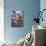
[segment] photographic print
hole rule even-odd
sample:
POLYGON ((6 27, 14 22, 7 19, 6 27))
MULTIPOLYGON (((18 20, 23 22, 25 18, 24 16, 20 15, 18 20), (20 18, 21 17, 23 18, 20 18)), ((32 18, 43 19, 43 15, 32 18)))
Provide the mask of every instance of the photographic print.
POLYGON ((14 27, 23 27, 24 25, 24 15, 23 11, 13 11, 13 15, 11 17, 11 26, 14 27))

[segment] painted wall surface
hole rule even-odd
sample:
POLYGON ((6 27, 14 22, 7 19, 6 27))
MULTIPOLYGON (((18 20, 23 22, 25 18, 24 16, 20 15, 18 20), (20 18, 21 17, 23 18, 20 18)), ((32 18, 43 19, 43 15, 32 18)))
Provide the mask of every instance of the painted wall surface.
POLYGON ((5 0, 0 0, 0 42, 4 41, 4 2, 3 1, 5 0))
POLYGON ((30 30, 31 32, 32 24, 34 22, 32 22, 34 18, 35 16, 36 18, 36 16, 35 12, 39 11, 40 7, 40 0, 5 0, 4 3, 5 1, 4 6, 5 4, 4 11, 4 32, 5 38, 4 36, 5 40, 10 41, 17 41, 21 38, 25 36, 30 30), (21 27, 15 28, 17 27, 13 28, 11 26, 11 18, 10 18, 13 10, 23 10, 24 12, 24 27, 22 27, 20 28, 21 27))
MULTIPOLYGON (((41 20, 40 25, 46 26, 46 10, 43 12, 42 18, 43 16, 43 23, 41 20)), ((46 9, 46 4, 46 0, 41 0, 40 3, 40 7, 41 11, 44 9, 46 9)))

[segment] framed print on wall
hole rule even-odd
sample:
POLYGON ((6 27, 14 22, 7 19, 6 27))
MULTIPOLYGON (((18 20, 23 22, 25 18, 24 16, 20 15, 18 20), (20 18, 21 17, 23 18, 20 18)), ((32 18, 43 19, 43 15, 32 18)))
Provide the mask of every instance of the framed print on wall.
POLYGON ((11 17, 11 27, 23 27, 24 25, 24 12, 22 11, 13 11, 13 15, 11 17))

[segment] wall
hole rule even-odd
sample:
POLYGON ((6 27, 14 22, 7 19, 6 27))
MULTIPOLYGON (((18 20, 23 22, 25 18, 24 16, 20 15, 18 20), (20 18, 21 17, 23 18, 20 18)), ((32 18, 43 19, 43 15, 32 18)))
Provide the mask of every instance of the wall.
MULTIPOLYGON (((46 0, 41 0, 40 3, 40 7, 41 11, 44 9, 46 9, 46 0)), ((43 18, 43 23, 41 20, 40 25, 46 26, 46 19, 45 21, 46 17, 46 11, 44 11, 42 16, 43 18)))
POLYGON ((5 0, 0 0, 0 42, 4 41, 4 2, 3 1, 5 0))
POLYGON ((21 38, 25 36, 29 31, 31 31, 32 26, 34 17, 36 17, 35 11, 36 12, 38 12, 40 8, 40 0, 4 0, 5 3, 3 4, 5 5, 4 10, 4 32, 5 38, 4 36, 5 40, 10 41, 17 41, 21 38), (14 27, 16 28, 12 28, 11 25, 10 21, 12 20, 10 20, 11 14, 13 10, 23 10, 24 12, 24 27, 19 28, 21 27, 18 28, 14 27))

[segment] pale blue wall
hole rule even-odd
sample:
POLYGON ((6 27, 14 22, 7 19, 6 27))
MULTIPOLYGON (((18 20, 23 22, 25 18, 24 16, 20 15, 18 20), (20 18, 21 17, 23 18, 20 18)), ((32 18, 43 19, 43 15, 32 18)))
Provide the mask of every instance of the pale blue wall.
MULTIPOLYGON (((43 16, 43 21, 44 22, 40 21, 40 25, 45 26, 46 28, 46 10, 43 12, 42 18, 43 16)), ((46 0, 41 0, 40 3, 40 10, 43 11, 41 10, 46 9, 46 4, 46 0)))
POLYGON ((25 33, 26 35, 28 31, 29 32, 31 30, 33 18, 37 15, 35 13, 39 8, 40 10, 40 0, 5 0, 5 4, 4 2, 5 7, 3 8, 5 8, 4 11, 4 15, 5 19, 4 17, 4 22, 5 26, 4 24, 5 30, 4 28, 5 34, 4 32, 5 38, 5 40, 12 41, 17 41, 21 38, 25 36, 25 33), (12 11, 13 10, 23 10, 24 12, 24 27, 20 28, 21 27, 17 28, 16 27, 14 28, 11 27, 10 18, 12 11))

